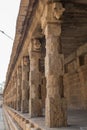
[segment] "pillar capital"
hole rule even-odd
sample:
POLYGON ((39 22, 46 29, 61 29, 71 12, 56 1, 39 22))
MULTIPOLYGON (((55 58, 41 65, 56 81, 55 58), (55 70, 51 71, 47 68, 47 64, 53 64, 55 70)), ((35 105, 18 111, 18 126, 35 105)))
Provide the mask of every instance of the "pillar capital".
POLYGON ((63 8, 63 6, 61 2, 55 1, 51 1, 53 2, 48 2, 48 3, 45 7, 41 20, 41 26, 43 30, 44 31, 47 24, 56 24, 54 23, 60 24, 61 22, 61 20, 60 19, 63 14, 64 10, 65 12, 65 8, 63 8))

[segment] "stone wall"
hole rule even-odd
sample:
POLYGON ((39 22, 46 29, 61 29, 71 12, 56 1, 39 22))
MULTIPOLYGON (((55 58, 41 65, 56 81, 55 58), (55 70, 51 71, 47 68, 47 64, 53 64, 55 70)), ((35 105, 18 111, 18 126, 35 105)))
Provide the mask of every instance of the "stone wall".
POLYGON ((65 59, 65 68, 64 83, 65 89, 64 87, 65 94, 66 99, 67 97, 68 107, 68 108, 75 109, 87 109, 87 50, 86 52, 87 48, 87 44, 84 45, 79 48, 78 49, 77 51, 65 59))

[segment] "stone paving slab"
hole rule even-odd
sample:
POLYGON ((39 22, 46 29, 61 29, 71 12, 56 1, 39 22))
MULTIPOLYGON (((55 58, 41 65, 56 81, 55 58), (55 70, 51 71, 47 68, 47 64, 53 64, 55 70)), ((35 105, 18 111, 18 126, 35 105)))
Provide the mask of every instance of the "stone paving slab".
MULTIPOLYGON (((72 110, 68 111, 67 115, 68 113, 68 125, 65 129, 65 127, 60 128, 62 127, 58 128, 47 128, 45 125, 45 119, 41 117, 42 118, 38 117, 40 118, 31 118, 31 121, 37 124, 43 128, 45 130, 87 130, 87 111, 85 110, 72 110)), ((30 116, 28 115, 24 115, 28 118, 30 116)))
POLYGON ((22 117, 24 117, 27 121, 28 119, 31 123, 35 124, 33 125, 43 129, 44 130, 87 130, 87 110, 70 110, 67 112, 68 118, 68 126, 67 127, 53 128, 49 128, 45 126, 45 118, 43 117, 31 118, 29 117, 29 113, 24 114, 19 111, 16 111, 12 109, 14 111, 18 113, 16 114, 18 114, 22 117))
POLYGON ((0 130, 5 130, 5 124, 4 126, 3 122, 0 122, 0 130))
POLYGON ((0 108, 0 130, 6 130, 5 127, 3 115, 3 111, 1 107, 0 108))
POLYGON ((87 127, 80 127, 80 130, 87 130, 87 127))

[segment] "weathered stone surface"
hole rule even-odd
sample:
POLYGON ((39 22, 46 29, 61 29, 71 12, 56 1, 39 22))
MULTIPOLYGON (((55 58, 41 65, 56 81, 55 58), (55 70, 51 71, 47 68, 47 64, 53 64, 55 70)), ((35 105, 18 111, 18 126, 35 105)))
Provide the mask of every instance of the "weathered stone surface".
MULTIPOLYGON (((87 35, 87 8, 84 2, 81 2, 81 0, 73 1, 64 1, 58 2, 61 0, 42 0, 37 2, 34 0, 22 0, 19 14, 17 22, 16 34, 12 51, 11 59, 7 73, 6 79, 6 83, 4 93, 4 103, 10 107, 19 110, 23 112, 28 112, 31 117, 45 116, 46 120, 46 125, 50 127, 66 126, 67 122, 66 112, 67 110, 67 103, 68 105, 68 109, 87 109, 87 53, 87 46, 86 42, 87 38, 86 33, 87 35), (22 70, 17 69, 20 65, 22 70), (30 68, 29 65, 29 58, 30 56, 30 68), (28 47, 29 49, 29 55, 28 52, 28 47), (20 64, 22 60, 22 65, 20 64), (30 70, 30 75, 29 73, 30 70)), ((10 113, 20 125, 21 127, 25 126, 26 122, 25 122, 23 117, 20 119, 17 115, 10 113)), ((35 127, 31 129, 36 129, 35 127)))
POLYGON ((22 70, 21 66, 19 66, 17 72, 17 110, 20 111, 21 111, 21 106, 22 92, 21 84, 22 78, 22 70))
POLYGON ((50 97, 51 98, 47 98, 46 101, 47 105, 46 103, 46 116, 47 114, 46 119, 46 124, 51 127, 55 126, 56 127, 67 126, 67 111, 66 113, 67 109, 66 100, 62 99, 57 99, 55 100, 54 98, 50 97))
POLYGON ((23 58, 22 65, 22 85, 21 83, 22 87, 21 85, 22 89, 22 97, 21 110, 23 112, 28 112, 29 110, 29 57, 28 56, 24 56, 23 58))
POLYGON ((42 101, 40 99, 34 98, 35 99, 30 99, 29 102, 30 107, 30 111, 29 115, 32 117, 38 117, 42 116, 42 101))
POLYGON ((31 125, 30 124, 26 124, 26 130, 31 130, 31 125))
MULTIPOLYGON (((47 22, 48 22, 45 27, 44 31, 46 39, 46 49, 45 66, 45 74, 47 82, 46 86, 47 90, 46 105, 46 125, 50 127, 66 126, 67 124, 66 114, 66 109, 65 105, 64 105, 66 101, 63 100, 64 96, 63 91, 63 81, 60 77, 64 75, 64 57, 62 53, 62 46, 60 41, 61 27, 61 23, 58 23, 54 17, 52 10, 52 7, 57 4, 58 7, 58 5, 62 7, 63 6, 59 3, 56 3, 52 4, 48 4, 47 7, 47 12, 46 12, 48 17, 47 18, 47 22), (51 11, 51 16, 50 14, 51 11), (57 100, 56 98, 57 96, 57 100)), ((60 17, 63 12, 60 8, 61 12, 58 17, 60 17)))
POLYGON ((87 64, 86 66, 87 60, 87 55, 83 53, 86 51, 85 49, 87 45, 87 44, 84 45, 78 48, 78 50, 76 51, 74 56, 72 57, 72 56, 72 54, 64 60, 68 61, 66 63, 66 74, 64 76, 64 86, 65 86, 64 90, 65 96, 67 99, 68 108, 71 109, 87 109, 87 104, 86 106, 87 102, 86 104, 87 100, 85 99, 87 99, 86 88, 87 84, 86 80, 87 70, 87 64), (70 58, 71 56, 72 58, 71 57, 71 61, 70 58), (68 58, 69 60, 67 60, 68 58))
POLYGON ((41 42, 40 44, 39 40, 35 39, 33 39, 30 45, 29 53, 30 57, 30 77, 29 81, 30 89, 30 98, 29 103, 30 107, 29 112, 30 116, 33 117, 41 116, 42 114, 42 102, 40 98, 39 100, 39 94, 38 90, 40 83, 41 79, 40 75, 41 77, 39 69, 39 60, 41 57, 41 42))

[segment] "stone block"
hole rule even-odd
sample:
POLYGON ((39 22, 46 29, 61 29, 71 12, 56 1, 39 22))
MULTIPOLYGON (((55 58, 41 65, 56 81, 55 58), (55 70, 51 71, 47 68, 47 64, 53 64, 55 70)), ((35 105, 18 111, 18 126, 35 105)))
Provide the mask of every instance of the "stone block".
POLYGON ((23 130, 26 130, 26 120, 23 120, 22 125, 23 130))
POLYGON ((46 101, 46 125, 49 127, 56 127, 67 126, 67 116, 66 111, 67 107, 66 102, 64 99, 56 99, 56 100, 52 98, 47 98, 46 101))
POLYGON ((26 130, 31 130, 31 125, 30 124, 26 124, 26 130))
POLYGON ((40 99, 30 99, 29 101, 30 107, 29 112, 31 117, 35 117, 42 116, 42 103, 40 99))

